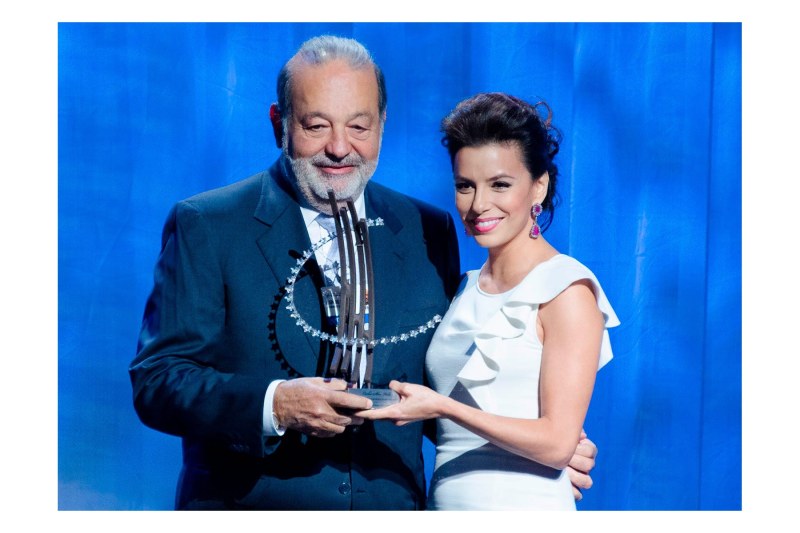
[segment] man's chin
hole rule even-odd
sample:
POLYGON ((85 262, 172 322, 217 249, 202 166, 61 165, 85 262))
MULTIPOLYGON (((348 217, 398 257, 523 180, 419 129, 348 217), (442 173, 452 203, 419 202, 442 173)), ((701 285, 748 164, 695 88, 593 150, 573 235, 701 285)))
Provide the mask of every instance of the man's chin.
POLYGON ((312 208, 325 212, 329 211, 328 189, 333 190, 336 199, 340 201, 353 200, 362 193, 377 164, 353 165, 348 172, 325 172, 318 166, 307 160, 293 160, 287 155, 287 159, 290 163, 290 169, 294 175, 298 189, 301 194, 312 208))
POLYGON ((355 192, 351 189, 347 188, 338 188, 333 184, 331 184, 325 189, 318 188, 314 191, 319 200, 325 202, 329 202, 328 194, 328 190, 333 190, 335 198, 340 201, 354 200, 354 198, 360 190, 355 192))
POLYGON ((359 169, 354 169, 347 173, 334 175, 318 174, 314 189, 316 194, 327 199, 327 190, 332 189, 337 199, 344 200, 356 196, 363 189, 361 176, 359 174, 359 169))

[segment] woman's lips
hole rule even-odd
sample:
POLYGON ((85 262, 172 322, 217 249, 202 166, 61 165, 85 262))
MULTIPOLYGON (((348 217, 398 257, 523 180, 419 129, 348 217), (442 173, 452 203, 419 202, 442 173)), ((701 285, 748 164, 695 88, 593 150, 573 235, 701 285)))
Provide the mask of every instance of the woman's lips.
POLYGON ((484 219, 475 219, 472 224, 474 229, 478 233, 487 233, 491 231, 501 222, 502 218, 486 218, 484 219))

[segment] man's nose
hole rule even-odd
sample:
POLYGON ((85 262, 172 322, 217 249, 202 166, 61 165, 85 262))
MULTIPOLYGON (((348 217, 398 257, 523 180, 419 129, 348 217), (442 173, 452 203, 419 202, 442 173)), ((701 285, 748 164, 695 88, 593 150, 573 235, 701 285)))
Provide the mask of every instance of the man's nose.
POLYGON ((344 128, 333 127, 331 132, 331 136, 326 145, 325 149, 328 156, 335 159, 343 159, 351 152, 352 147, 344 128))

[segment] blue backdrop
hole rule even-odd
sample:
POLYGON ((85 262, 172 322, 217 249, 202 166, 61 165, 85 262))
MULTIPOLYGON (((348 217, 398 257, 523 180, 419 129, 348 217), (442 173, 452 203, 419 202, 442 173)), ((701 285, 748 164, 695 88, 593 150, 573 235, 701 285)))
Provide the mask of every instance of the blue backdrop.
MULTIPOLYGON (((64 24, 58 30, 59 299, 58 492, 59 509, 171 509, 180 463, 180 440, 143 427, 133 411, 127 367, 132 358, 166 213, 175 201, 204 190, 233 182, 266 168, 277 156, 268 119, 268 105, 275 100, 275 78, 281 65, 305 39, 324 32, 354 37, 367 45, 385 72, 389 96, 388 119, 376 181, 449 209, 455 216, 449 161, 439 142, 438 121, 461 99, 479 91, 506 91, 529 100, 546 99, 565 138, 560 157, 560 205, 546 237, 561 251, 579 259, 596 272, 623 324, 611 332, 616 359, 600 372, 585 427, 600 449, 593 487, 578 509, 737 510, 741 505, 741 24, 659 23, 435 24, 419 23, 297 24, 64 24)), ((486 253, 460 235, 463 270, 480 267, 486 253)))

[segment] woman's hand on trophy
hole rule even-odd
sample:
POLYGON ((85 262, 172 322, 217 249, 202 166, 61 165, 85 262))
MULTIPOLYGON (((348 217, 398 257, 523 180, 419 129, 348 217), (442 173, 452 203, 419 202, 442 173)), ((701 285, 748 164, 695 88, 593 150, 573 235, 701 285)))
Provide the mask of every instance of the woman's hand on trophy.
POLYGON ((398 393, 401 401, 387 407, 357 412, 354 414, 364 419, 373 420, 389 420, 394 421, 396 425, 401 426, 413 422, 441 416, 441 409, 443 404, 447 399, 429 388, 421 385, 401 382, 392 380, 388 387, 398 393))

